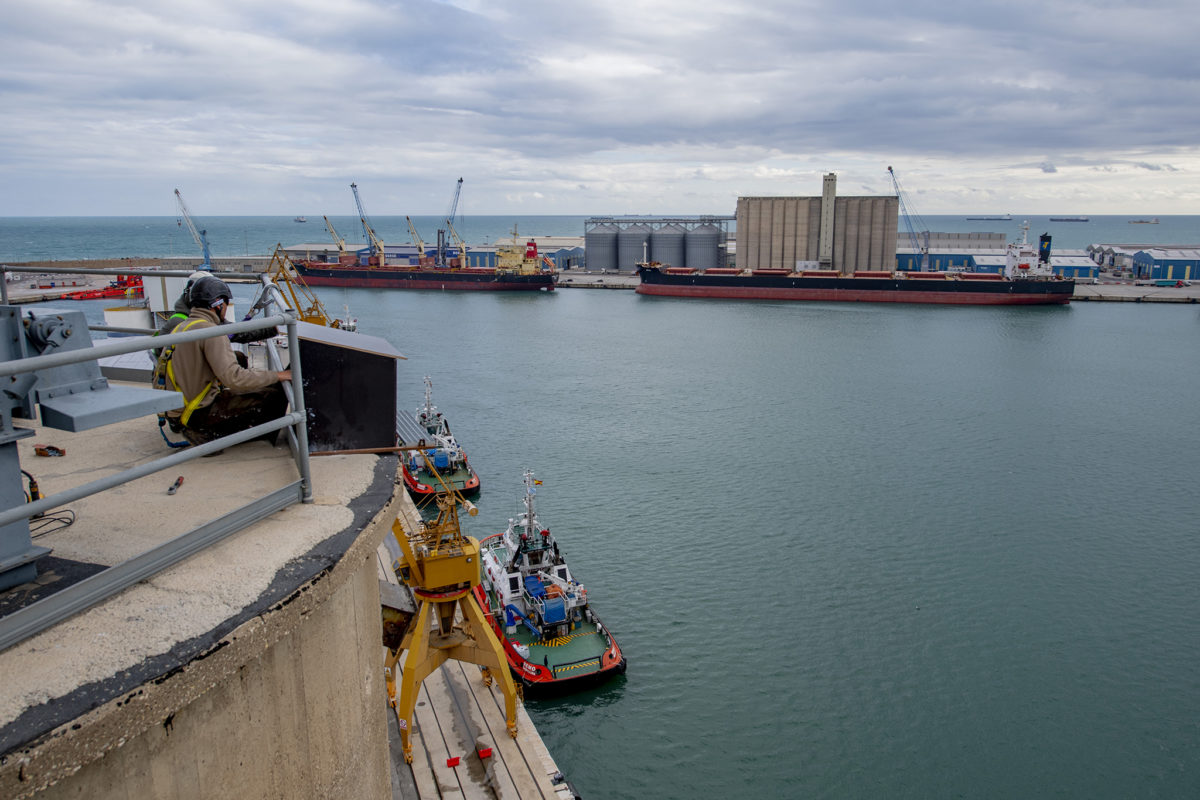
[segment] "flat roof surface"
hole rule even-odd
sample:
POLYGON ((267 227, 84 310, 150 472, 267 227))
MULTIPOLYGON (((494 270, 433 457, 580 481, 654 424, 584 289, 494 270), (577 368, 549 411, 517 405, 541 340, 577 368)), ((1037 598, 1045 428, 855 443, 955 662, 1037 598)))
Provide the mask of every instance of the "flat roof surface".
MULTIPOLYGON (((0 753, 7 752, 148 680, 176 669, 214 646, 224 635, 283 599, 338 560, 363 527, 393 496, 397 462, 395 456, 335 455, 311 459, 314 503, 294 504, 53 627, 0 652, 0 753)), ((40 560, 38 582, 16 587, 0 597, 69 581, 68 571, 115 565, 290 484, 299 477, 289 448, 259 441, 232 446, 216 456, 199 458, 48 512, 47 519, 74 517, 69 526, 35 521, 34 544, 52 548, 52 561, 40 560), (179 476, 185 480, 173 496, 166 492, 179 476)), ((35 477, 45 497, 170 453, 153 415, 76 434, 44 428, 18 443, 21 467, 35 477), (60 457, 35 456, 34 444, 56 445, 66 453, 60 457)))

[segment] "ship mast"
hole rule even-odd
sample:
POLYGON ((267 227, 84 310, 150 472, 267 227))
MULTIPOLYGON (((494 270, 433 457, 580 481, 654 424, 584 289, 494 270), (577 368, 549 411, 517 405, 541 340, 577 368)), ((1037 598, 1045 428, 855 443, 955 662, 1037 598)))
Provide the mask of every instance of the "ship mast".
POLYGON ((526 486, 526 493, 524 498, 524 502, 526 511, 525 516, 525 531, 529 536, 531 541, 533 541, 535 522, 534 497, 536 494, 535 484, 539 482, 534 480, 532 471, 527 469, 524 473, 524 482, 526 486))

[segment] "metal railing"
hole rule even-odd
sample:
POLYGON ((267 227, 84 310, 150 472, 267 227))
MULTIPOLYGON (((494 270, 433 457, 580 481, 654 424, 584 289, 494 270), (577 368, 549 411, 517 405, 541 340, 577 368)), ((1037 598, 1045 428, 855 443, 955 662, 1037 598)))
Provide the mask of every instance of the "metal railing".
MULTIPOLYGON (((168 567, 279 510, 299 502, 311 503, 313 499, 303 392, 293 390, 303 385, 296 315, 290 309, 279 314, 226 325, 208 327, 162 336, 141 336, 105 340, 88 347, 0 363, 0 380, 41 370, 242 332, 286 324, 292 382, 282 384, 293 411, 275 420, 125 470, 43 498, 0 511, 0 526, 35 516, 69 503, 281 429, 285 431, 300 476, 299 480, 122 563, 118 564, 0 619, 0 651, 11 646, 168 567)), ((280 359, 272 341, 267 342, 268 358, 274 370, 279 371, 280 359)), ((278 289, 268 282, 265 289, 280 297, 278 289)))

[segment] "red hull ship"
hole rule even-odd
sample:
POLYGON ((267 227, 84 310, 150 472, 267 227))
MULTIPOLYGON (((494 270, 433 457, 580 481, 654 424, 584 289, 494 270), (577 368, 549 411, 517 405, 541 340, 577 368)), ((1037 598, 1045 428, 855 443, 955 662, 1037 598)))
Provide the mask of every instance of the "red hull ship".
POLYGON ((735 299, 983 305, 1059 305, 1069 303, 1074 293, 1074 281, 1055 275, 1050 263, 1050 236, 1043 235, 1036 249, 1026 241, 1008 245, 1004 273, 858 271, 848 276, 835 270, 810 270, 797 272, 787 269, 759 269, 711 268, 703 271, 652 264, 640 264, 638 294, 662 296, 725 298, 735 299))
POLYGON ((297 270, 307 285, 337 287, 430 290, 513 291, 553 291, 557 277, 552 272, 542 272, 528 275, 487 268, 440 268, 395 265, 375 266, 348 265, 316 262, 296 262, 297 270))

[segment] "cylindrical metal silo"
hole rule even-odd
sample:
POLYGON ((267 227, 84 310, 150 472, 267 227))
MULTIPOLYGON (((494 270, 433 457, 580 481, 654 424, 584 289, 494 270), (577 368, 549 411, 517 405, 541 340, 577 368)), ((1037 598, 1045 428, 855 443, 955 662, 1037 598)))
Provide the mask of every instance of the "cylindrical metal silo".
POLYGON ((669 224, 650 232, 650 260, 666 266, 685 267, 685 232, 683 228, 674 224, 669 224))
POLYGON ((617 230, 615 226, 607 224, 603 224, 595 227, 585 233, 585 266, 588 271, 611 271, 617 269, 617 230))
POLYGON ((703 224, 691 230, 686 233, 686 262, 685 266, 700 269, 723 266, 720 245, 720 233, 716 226, 709 224, 703 224))
POLYGON ((650 232, 649 226, 640 223, 636 223, 619 231, 617 239, 617 270, 635 272, 637 263, 647 261, 647 251, 650 232))

